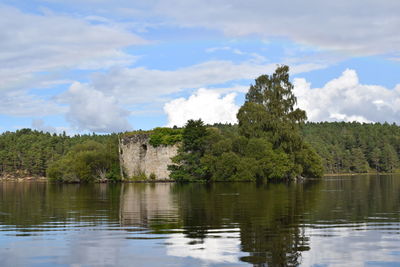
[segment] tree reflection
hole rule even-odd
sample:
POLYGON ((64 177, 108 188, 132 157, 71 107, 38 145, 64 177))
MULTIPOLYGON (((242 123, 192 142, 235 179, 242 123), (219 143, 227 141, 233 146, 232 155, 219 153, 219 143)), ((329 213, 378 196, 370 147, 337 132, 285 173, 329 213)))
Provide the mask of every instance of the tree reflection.
POLYGON ((302 225, 304 218, 316 204, 320 190, 318 182, 304 184, 270 184, 256 186, 250 183, 226 184, 216 184, 207 186, 195 184, 185 185, 175 185, 173 191, 177 196, 180 206, 179 210, 183 223, 184 232, 188 238, 202 242, 209 236, 209 231, 213 229, 240 227, 241 250, 248 253, 248 256, 242 256, 240 260, 259 266, 298 266, 301 262, 301 252, 309 249, 308 242, 309 238, 305 235, 302 225))
MULTIPOLYGON (((59 223, 76 221, 77 222, 84 221, 94 223, 100 222, 106 219, 116 222, 118 218, 120 189, 120 185, 94 184, 56 184, 41 182, 6 182, 0 184, 0 224, 14 226, 22 231, 27 228, 55 222, 59 223)), ((45 228, 45 227, 35 229, 38 231, 45 228)), ((27 231, 33 231, 33 229, 27 229, 27 231)))

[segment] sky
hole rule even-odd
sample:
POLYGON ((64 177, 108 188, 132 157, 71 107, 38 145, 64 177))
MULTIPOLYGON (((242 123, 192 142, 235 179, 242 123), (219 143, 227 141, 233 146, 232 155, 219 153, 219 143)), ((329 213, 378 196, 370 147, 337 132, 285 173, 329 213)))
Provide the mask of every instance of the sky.
POLYGON ((148 0, 144 1, 126 0, 0 0, 0 132, 29 128, 58 133, 65 131, 69 134, 86 133, 107 133, 167 126, 183 126, 188 119, 201 119, 207 123, 235 123, 237 111, 243 103, 249 86, 260 74, 270 74, 281 64, 288 65, 299 107, 307 111, 308 121, 344 121, 400 123, 400 15, 400 0, 340 0, 332 1, 308 0, 283 0, 279 1, 259 0, 148 0))

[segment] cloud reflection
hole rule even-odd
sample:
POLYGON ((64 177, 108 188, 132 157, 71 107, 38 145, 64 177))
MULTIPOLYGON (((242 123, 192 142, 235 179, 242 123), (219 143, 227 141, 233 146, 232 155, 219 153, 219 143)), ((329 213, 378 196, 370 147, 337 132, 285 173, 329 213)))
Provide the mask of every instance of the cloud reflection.
POLYGON ((206 239, 192 239, 187 237, 181 233, 173 234, 169 235, 167 247, 167 255, 179 257, 189 257, 201 260, 207 263, 234 263, 238 262, 241 255, 240 244, 240 229, 236 228, 234 229, 224 229, 224 233, 208 233, 206 239))
POLYGON ((400 250, 397 245, 400 240, 400 235, 393 235, 393 232, 397 230, 398 224, 367 224, 363 223, 346 226, 341 226, 325 228, 306 228, 306 235, 310 237, 310 250, 302 253, 302 266, 358 266, 397 266, 400 259, 400 250))

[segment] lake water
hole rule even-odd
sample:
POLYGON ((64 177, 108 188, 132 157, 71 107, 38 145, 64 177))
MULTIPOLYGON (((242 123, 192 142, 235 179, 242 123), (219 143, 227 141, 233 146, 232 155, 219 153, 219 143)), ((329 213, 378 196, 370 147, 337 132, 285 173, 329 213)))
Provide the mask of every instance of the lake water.
POLYGON ((210 185, 198 184, 125 184, 65 185, 34 182, 12 183, 0 183, 0 266, 205 266, 400 266, 400 176, 354 176, 350 177, 332 177, 301 183, 284 184, 218 183, 210 185))

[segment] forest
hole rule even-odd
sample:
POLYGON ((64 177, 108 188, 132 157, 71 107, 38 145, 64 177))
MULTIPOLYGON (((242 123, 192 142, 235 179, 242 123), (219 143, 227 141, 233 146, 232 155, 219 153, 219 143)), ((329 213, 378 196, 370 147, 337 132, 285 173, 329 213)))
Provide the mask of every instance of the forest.
MULTIPOLYGON (((292 91, 293 87, 289 78, 289 67, 280 65, 273 74, 258 77, 247 93, 245 102, 237 114, 238 125, 222 124, 206 125, 200 120, 189 120, 183 128, 157 128, 147 132, 151 134, 150 143, 155 146, 181 143, 177 156, 173 158, 173 164, 169 166, 171 173, 170 178, 179 181, 194 181, 285 180, 297 178, 320 177, 324 174, 345 173, 386 173, 399 171, 400 135, 400 127, 395 124, 382 123, 307 122, 306 112, 296 107, 296 98, 292 91)), ((23 129, 13 132, 5 132, 0 135, 0 177, 47 177, 53 181, 74 182, 117 181, 121 179, 119 162, 118 141, 119 136, 133 133, 126 133, 103 135, 90 134, 70 136, 63 134, 51 134, 29 129, 23 129)))
POLYGON ((88 182, 98 180, 120 180, 120 176, 118 150, 118 134, 102 135, 93 134, 69 136, 64 133, 57 135, 29 129, 22 129, 14 132, 6 132, 0 135, 0 176, 21 178, 28 177, 47 177, 51 180, 69 182, 88 182))
POLYGON ((318 123, 306 123, 302 128, 302 134, 304 138, 318 153, 322 157, 325 173, 355 173, 378 172, 394 172, 399 171, 400 139, 400 127, 395 124, 382 123, 362 123, 354 122, 350 123, 340 122, 322 122, 318 123))

